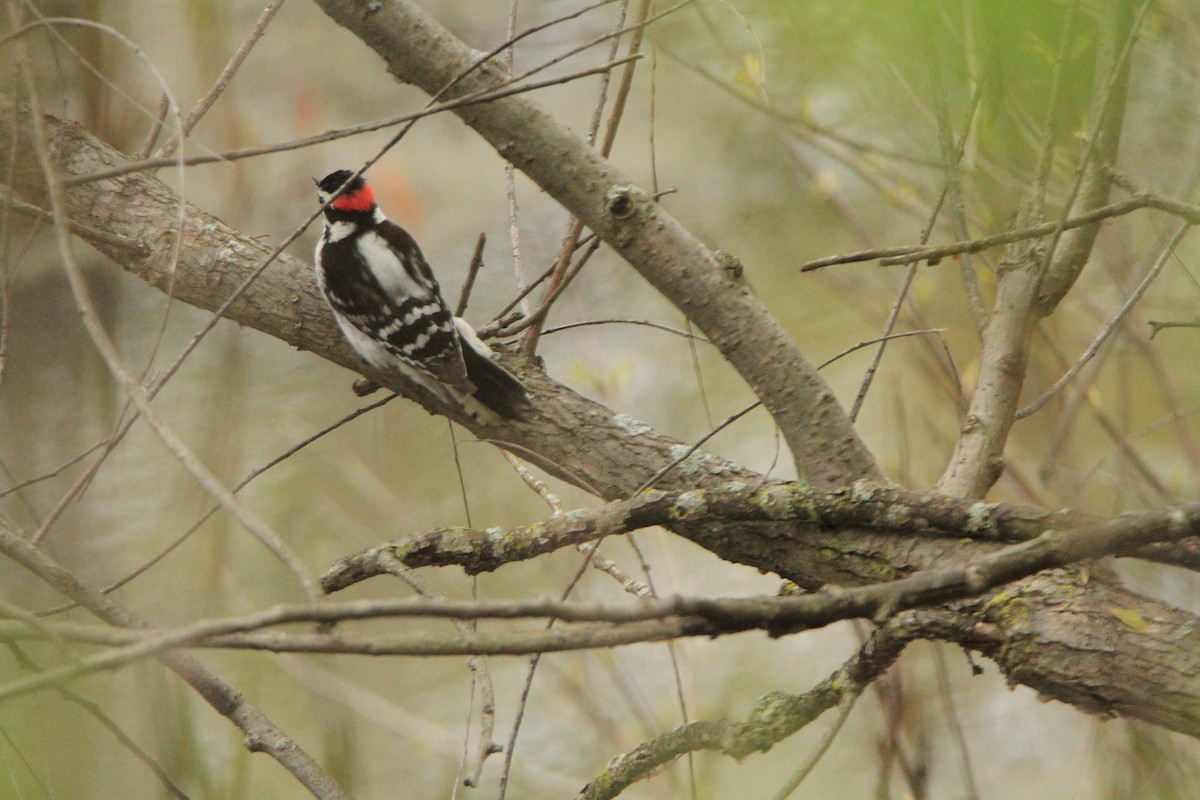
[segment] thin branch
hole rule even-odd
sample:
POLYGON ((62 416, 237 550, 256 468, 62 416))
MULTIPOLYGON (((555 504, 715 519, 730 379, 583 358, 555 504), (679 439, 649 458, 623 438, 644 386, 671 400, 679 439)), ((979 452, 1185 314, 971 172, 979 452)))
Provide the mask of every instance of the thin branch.
POLYGON ((141 161, 149 157, 160 135, 167 116, 171 109, 171 97, 163 93, 160 99, 157 116, 153 120, 141 147, 133 155, 134 160, 141 161))
MULTIPOLYGON (((934 102, 937 114, 938 133, 945 183, 945 193, 955 234, 962 240, 970 237, 959 166, 963 150, 961 144, 956 144, 951 122, 947 90, 940 63, 940 49, 935 42, 929 5, 921 0, 915 0, 915 7, 922 19, 921 29, 925 35, 924 52, 933 87, 934 102)), ((988 313, 984 303, 973 258, 965 253, 960 265, 969 308, 976 323, 977 332, 982 333, 988 322, 988 313)), ((964 130, 962 141, 966 138, 964 130)))
MULTIPOLYGON (((926 261, 935 264, 947 257, 976 252, 1031 239, 1039 238, 1053 234, 1060 222, 1048 222, 1015 230, 1007 231, 973 240, 933 246, 903 245, 859 251, 819 259, 802 264, 799 271, 806 272, 834 265, 880 260, 880 267, 926 261)), ((1151 193, 1145 193, 1072 217, 1062 222, 1063 230, 1079 228, 1146 208, 1160 210, 1178 217, 1192 224, 1200 224, 1200 206, 1185 203, 1151 193)))
POLYGON ((225 163, 258 156, 300 149, 414 121, 440 113, 492 102, 496 100, 604 73, 625 63, 628 59, 620 59, 615 62, 536 82, 493 89, 429 105, 415 112, 409 112, 377 121, 339 129, 270 145, 233 149, 217 153, 205 154, 183 158, 155 158, 123 164, 119 166, 98 170, 63 180, 66 188, 137 172, 149 171, 172 165, 193 166, 214 163, 225 163))
POLYGON ((14 484, 0 492, 0 498, 4 497, 45 480, 56 477, 67 469, 81 461, 89 455, 107 444, 108 440, 100 440, 90 447, 77 454, 67 461, 47 472, 14 484))
POLYGON ((502 451, 502 454, 526 485, 540 497, 551 510, 552 516, 557 516, 563 513, 561 500, 554 494, 544 482, 530 472, 517 458, 507 451, 502 451))
POLYGON ((1087 179, 1094 172, 1091 168, 1102 138, 1120 139, 1120 124, 1112 119, 1113 111, 1122 107, 1124 98, 1123 86, 1128 82, 1130 59, 1144 18, 1151 5, 1150 0, 1144 0, 1132 21, 1122 43, 1122 48, 1111 70, 1104 88, 1099 109, 1085 141, 1084 151, 1076 171, 1076 178, 1065 201, 1063 214, 1057 222, 1049 244, 1046 248, 1040 267, 1041 274, 1046 275, 1052 269, 1058 245, 1066 229, 1065 225, 1087 179))
MULTIPOLYGON (((850 421, 856 421, 861 410, 887 347, 888 339, 884 338, 874 352, 871 363, 865 373, 849 415, 850 421)), ((899 317, 903 304, 916 277, 917 265, 913 262, 906 272, 884 325, 883 336, 888 337, 892 334, 899 317)), ((976 89, 963 126, 963 131, 958 141, 954 156, 956 164, 963 156, 966 144, 982 94, 983 87, 981 83, 976 89)), ((949 188, 945 186, 930 215, 928 220, 920 235, 920 245, 927 243, 948 195, 949 188)))
MULTIPOLYGON (((480 655, 470 655, 468 665, 479 684, 483 702, 481 712, 481 726, 476 755, 471 772, 462 782, 467 786, 477 786, 486 759, 495 752, 493 740, 494 722, 494 689, 487 663, 480 655)), ((426 600, 445 601, 445 597, 427 584, 411 569, 394 558, 386 558, 381 562, 387 572, 401 580, 426 600)), ((451 619, 460 636, 469 637, 476 632, 473 622, 459 619, 451 619)))
POLYGON ((788 781, 774 796, 774 800, 787 800, 808 776, 826 753, 846 721, 857 700, 861 695, 863 687, 856 685, 844 690, 839 703, 839 710, 832 724, 825 732, 811 754, 788 781))
POLYGON ((1022 419, 1038 411, 1051 399, 1087 365, 1111 335, 1124 321, 1127 316, 1159 274, 1185 235, 1191 230, 1192 224, 1184 221, 1179 227, 1135 290, 1118 311, 1105 325, 1097 336, 1076 362, 1051 386, 1036 399, 1016 413, 1015 418, 1022 419))
POLYGON ((713 344, 709 339, 677 328, 647 320, 629 319, 599 319, 573 322, 547 328, 542 331, 542 335, 546 335, 575 328, 600 325, 617 324, 624 324, 650 327, 707 344, 713 344))
POLYGON ((459 295, 459 301, 453 314, 457 317, 462 317, 467 308, 472 290, 479 271, 484 267, 483 253, 486 242, 486 232, 480 232, 473 255, 468 267, 468 271, 459 295))
MULTIPOLYGON (((314 442, 351 421, 394 400, 399 394, 391 394, 366 406, 360 408, 302 440, 271 460, 252 470, 230 489, 235 494, 257 478, 314 442)), ((152 557, 129 573, 104 587, 100 592, 108 594, 126 585, 152 568, 182 544, 216 513, 223 507, 220 503, 213 503, 208 510, 183 532, 152 557)), ((52 615, 75 608, 72 603, 40 612, 41 617, 52 615)))
POLYGON ((260 15, 254 27, 227 63, 210 89, 197 103, 188 114, 182 126, 182 137, 170 140, 160 151, 159 156, 165 158, 171 156, 184 138, 187 137, 224 91, 227 87, 251 50, 265 32, 267 26, 285 0, 270 0, 260 15))
POLYGON ((1046 193, 1053 161, 1055 140, 1059 126, 1060 107, 1065 75, 1080 5, 1079 0, 1072 0, 1062 31, 1056 57, 1046 119, 1042 132, 1042 137, 1039 149, 1039 158, 1035 181, 1035 189, 1030 217, 1034 219, 1041 218, 1044 209, 1046 193))
MULTIPOLYGON (((565 288, 566 271, 575 251, 579 246, 584 225, 580 218, 572 217, 557 262, 537 313, 525 326, 527 330, 521 349, 528 357, 536 353, 537 343, 545 319, 551 307, 565 288)), ((611 152, 631 85, 635 65, 632 61, 625 67, 601 145, 599 149, 601 157, 607 158, 611 152)), ((628 57, 638 56, 651 4, 650 0, 640 0, 637 21, 632 27, 633 32, 627 52, 628 57)), ((593 122, 588 141, 594 146, 601 115, 607 95, 608 81, 602 82, 600 94, 593 117, 593 122)), ((618 16, 617 29, 623 28, 628 3, 624 1, 618 16)), ((610 60, 615 54, 619 39, 614 36, 610 60)), ((586 255, 576 266, 576 273, 587 260, 586 255)))

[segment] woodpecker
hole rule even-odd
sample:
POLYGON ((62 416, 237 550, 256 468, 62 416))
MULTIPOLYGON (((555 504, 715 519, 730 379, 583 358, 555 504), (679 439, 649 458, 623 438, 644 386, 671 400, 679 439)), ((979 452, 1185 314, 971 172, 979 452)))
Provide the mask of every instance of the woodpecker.
POLYGON ((314 255, 318 282, 343 333, 359 355, 375 368, 398 372, 428 389, 444 402, 460 407, 483 425, 520 417, 529 400, 522 383, 493 359, 493 353, 466 321, 451 314, 431 269, 411 234, 386 218, 376 204, 372 187, 348 170, 338 170, 317 181, 318 199, 324 207, 325 228, 314 255))

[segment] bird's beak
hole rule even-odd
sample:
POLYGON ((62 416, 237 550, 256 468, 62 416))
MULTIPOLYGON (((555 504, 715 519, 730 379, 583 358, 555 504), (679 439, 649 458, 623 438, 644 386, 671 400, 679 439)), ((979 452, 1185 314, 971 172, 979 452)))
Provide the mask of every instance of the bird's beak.
POLYGON ((320 182, 318 178, 313 177, 312 180, 314 184, 315 185, 319 186, 320 182))

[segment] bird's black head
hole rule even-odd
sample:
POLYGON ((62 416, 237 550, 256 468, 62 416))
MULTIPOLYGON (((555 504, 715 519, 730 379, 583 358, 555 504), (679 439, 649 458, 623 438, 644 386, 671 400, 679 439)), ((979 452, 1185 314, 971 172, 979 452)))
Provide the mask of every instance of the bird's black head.
POLYGON ((373 214, 375 206, 374 190, 365 182, 361 176, 351 179, 354 174, 351 170, 338 170, 327 175, 317 183, 319 201, 324 204, 349 181, 349 185, 326 209, 326 216, 331 218, 359 214, 373 214))

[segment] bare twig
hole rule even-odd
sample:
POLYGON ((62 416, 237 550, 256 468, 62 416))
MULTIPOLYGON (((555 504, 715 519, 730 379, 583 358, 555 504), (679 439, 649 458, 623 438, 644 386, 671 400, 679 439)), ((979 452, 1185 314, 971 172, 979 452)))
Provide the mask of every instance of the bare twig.
POLYGON ((420 110, 398 115, 382 120, 330 131, 275 144, 227 150, 219 153, 205 154, 183 158, 154 158, 125 164, 66 179, 63 186, 69 187, 137 172, 149 171, 172 165, 193 166, 214 163, 224 163, 258 156, 304 148, 385 128, 393 127, 447 111, 488 103, 499 99, 537 90, 606 72, 625 63, 627 59, 620 59, 616 62, 582 70, 565 75, 520 85, 511 85, 428 105, 420 110))
POLYGON ((1074 37, 1079 8, 1079 0, 1073 0, 1069 8, 1063 26, 1053 72, 1052 84, 1039 151, 1039 159, 1035 181, 1035 188, 1030 218, 1036 220, 1042 217, 1050 174, 1053 163, 1054 146, 1059 126, 1061 98, 1064 85, 1064 78, 1074 37))
MULTIPOLYGON (((903 245, 859 251, 824 258, 805 263, 798 269, 805 272, 834 265, 879 260, 881 267, 925 261, 935 263, 947 257, 980 251, 1053 234, 1060 222, 1048 222, 1015 230, 1007 231, 973 240, 935 246, 903 245)), ((1145 208, 1160 210, 1181 218, 1192 224, 1200 224, 1200 207, 1150 193, 1133 196, 1125 200, 1097 208, 1061 222, 1064 230, 1076 229, 1145 208)))
POLYGON ((149 157, 160 135, 167 116, 171 109, 171 98, 165 94, 160 99, 158 113, 152 122, 141 147, 134 153, 133 158, 139 161, 149 157))
POLYGON ((1094 340, 1074 364, 1051 386, 1036 399, 1016 413, 1016 419, 1022 419, 1038 411, 1068 383, 1076 377, 1081 369, 1091 360, 1111 335, 1123 322, 1126 317, 1156 278, 1183 238, 1191 230, 1192 224, 1184 221, 1179 227, 1134 291, 1114 316, 1108 321, 1094 340))
POLYGON ((575 328, 600 325, 623 324, 649 327, 708 344, 713 344, 708 339, 690 332, 659 323, 647 320, 629 319, 600 319, 573 322, 547 328, 542 331, 542 335, 546 335, 575 328))
POLYGON ((1150 338, 1154 338, 1161 330, 1175 328, 1200 328, 1200 320, 1194 320, 1190 321, 1147 321, 1151 329, 1151 334, 1150 338))
POLYGON ((1121 126, 1113 124, 1112 112, 1123 105, 1124 97, 1123 85, 1128 81, 1130 58, 1144 18, 1151 5, 1150 0, 1144 0, 1130 23, 1122 44, 1122 48, 1113 65, 1102 93, 1100 106, 1084 144, 1084 151, 1076 171, 1076 178, 1064 202, 1064 211, 1057 223, 1040 265, 1040 273, 1045 276, 1051 270, 1059 243, 1066 229, 1066 223, 1086 181, 1093 172, 1092 165, 1102 138, 1119 140, 1121 126))
MULTIPOLYGON (((394 393, 354 411, 313 434, 264 464, 252 470, 231 488, 231 492, 236 494, 251 482, 280 463, 290 458, 305 447, 360 416, 380 407, 394 400, 398 395, 394 393)), ((104 587, 100 592, 107 594, 126 585, 149 570, 177 548, 193 534, 209 519, 223 507, 220 503, 215 503, 190 526, 155 555, 131 572, 104 587)), ((39 612, 43 616, 57 614, 75 607, 69 604, 39 612)))
MULTIPOLYGON (((515 178, 515 167, 507 160, 504 165, 505 184, 508 207, 510 250, 515 281, 515 288, 519 292, 525 288, 526 282, 521 257, 519 215, 515 178)), ((515 51, 512 43, 516 36, 518 9, 518 0, 510 0, 507 38, 510 43, 503 53, 503 60, 508 74, 513 75, 515 51)), ((530 312, 528 300, 522 300, 522 310, 527 316, 530 312)), ((608 82, 610 73, 606 72, 601 75, 601 82, 608 82)), ((614 60, 615 54, 608 60, 614 60)))
POLYGON ((269 0, 250 33, 238 48, 225 66, 208 92, 202 97, 188 114, 183 123, 182 137, 170 141, 159 151, 159 156, 165 158, 170 157, 184 137, 190 133, 209 110, 227 87, 251 50, 265 32, 268 25, 285 0, 269 0))
POLYGON ((512 467, 531 490, 538 494, 551 510, 553 516, 557 516, 563 513, 561 501, 549 488, 544 482, 534 475, 514 456, 506 451, 500 451, 512 467))
POLYGON ((824 733, 811 754, 774 796, 774 800, 787 800, 808 776, 826 753, 843 726, 862 691, 862 686, 855 685, 844 690, 843 695, 839 702, 839 710, 832 724, 824 733))
MULTIPOLYGON (((884 325, 883 337, 873 355, 871 363, 865 373, 849 415, 850 419, 856 421, 864 403, 887 346, 888 338, 893 332, 904 302, 916 276, 917 265, 913 262, 906 272, 884 325)), ((953 157, 956 164, 961 160, 983 90, 982 84, 977 86, 953 157)), ((949 187, 945 186, 920 236, 920 244, 925 245, 931 235, 941 210, 949 194, 949 187)))
MULTIPOLYGON (((477 786, 484 763, 488 756, 496 752, 493 740, 494 722, 494 689, 486 660, 473 654, 468 661, 468 665, 479 684, 482 699, 480 736, 472 769, 463 782, 465 786, 477 786)), ((422 580, 415 572, 395 558, 385 557, 381 563, 388 573, 400 579, 425 599, 441 602, 446 600, 445 596, 436 591, 422 580)), ((457 630, 464 636, 470 636, 476 631, 473 622, 459 619, 451 619, 457 630)))
POLYGON ((57 476, 67 469, 81 461, 89 455, 107 444, 108 440, 104 439, 97 442, 93 445, 77 454, 67 461, 47 472, 14 484, 0 492, 0 499, 8 495, 40 482, 57 476))
POLYGON ((481 232, 478 239, 473 255, 468 267, 468 272, 459 296, 459 301, 453 314, 457 317, 462 317, 467 308, 472 290, 479 271, 484 267, 483 252, 486 242, 486 232, 481 232))
MULTIPOLYGON (((536 352, 537 344, 545 318, 554 302, 561 295, 566 283, 566 270, 577 247, 584 225, 582 220, 576 217, 571 220, 555 268, 535 317, 531 317, 522 345, 522 351, 531 357, 536 352)), ((625 66, 599 150, 601 157, 606 158, 610 155, 623 115, 635 68, 635 61, 631 61, 625 66)), ((632 59, 639 56, 642 38, 648 22, 651 0, 640 0, 626 56, 632 59)), ((589 137, 589 143, 595 145, 596 128, 604 105, 608 86, 605 81, 594 116, 592 132, 589 137)), ((628 0, 623 3, 617 26, 619 30, 623 26, 628 0)), ((586 257, 577 263, 576 272, 586 263, 586 257)), ((682 7, 685 3, 680 3, 669 11, 682 7)), ((613 44, 614 53, 618 41, 614 37, 613 44)), ((665 16, 666 12, 655 17, 665 16)))
MULTIPOLYGON (((936 46, 929 6, 919 0, 913 4, 922 19, 921 29, 925 35, 924 52, 933 87, 934 103, 937 113, 938 133, 945 183, 945 193, 955 234, 962 240, 970 238, 959 167, 966 135, 965 129, 960 143, 956 144, 951 122, 947 90, 940 63, 940 48, 936 46)), ((977 331, 981 334, 988 321, 988 313, 984 303, 974 262, 970 254, 964 254, 960 267, 969 308, 975 320, 977 331)))

